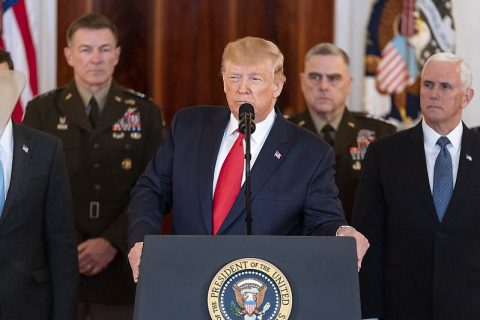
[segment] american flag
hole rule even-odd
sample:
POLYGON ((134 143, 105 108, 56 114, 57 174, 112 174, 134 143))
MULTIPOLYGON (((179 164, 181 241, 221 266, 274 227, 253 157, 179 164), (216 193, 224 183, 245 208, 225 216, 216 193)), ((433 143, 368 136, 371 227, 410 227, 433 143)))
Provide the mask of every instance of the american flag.
POLYGON ((408 44, 407 39, 403 36, 399 35, 389 42, 382 52, 382 58, 378 67, 378 73, 377 78, 379 89, 386 93, 399 93, 403 91, 407 85, 411 85, 415 82, 417 75, 417 66, 415 54, 415 49, 408 44))
POLYGON ((37 0, 2 0, 0 10, 0 46, 11 53, 12 58, 15 65, 15 69, 25 74, 27 81, 24 91, 19 102, 15 108, 12 117, 14 121, 21 122, 24 113, 24 109, 28 101, 38 94, 37 55, 37 49, 36 40, 38 37, 34 31, 38 32, 37 24, 38 20, 37 0))
POLYGON ((364 83, 365 92, 364 101, 365 110, 375 115, 385 117, 396 122, 401 127, 407 127, 419 119, 420 114, 419 99, 419 72, 428 58, 434 53, 444 51, 455 52, 455 32, 452 14, 452 1, 438 0, 374 0, 372 4, 372 8, 368 27, 365 66, 366 75, 364 83), (414 80, 416 74, 416 82, 410 85, 414 80))
POLYGON ((379 89, 386 93, 399 93, 403 91, 407 85, 412 85, 416 79, 418 70, 415 53, 415 49, 408 43, 407 38, 414 34, 414 0, 404 0, 403 5, 402 16, 400 20, 400 34, 396 35, 385 47, 382 51, 382 57, 379 65, 377 78, 379 89))

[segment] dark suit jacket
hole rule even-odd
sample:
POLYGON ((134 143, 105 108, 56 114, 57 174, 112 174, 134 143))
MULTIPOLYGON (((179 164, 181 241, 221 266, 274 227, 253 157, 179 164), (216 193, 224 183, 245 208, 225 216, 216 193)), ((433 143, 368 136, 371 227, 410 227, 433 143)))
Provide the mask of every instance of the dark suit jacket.
POLYGON ((476 133, 480 133, 480 126, 475 126, 477 127, 472 127, 469 129, 476 133))
POLYGON ((135 291, 130 268, 127 261, 127 220, 126 209, 131 189, 159 146, 162 136, 162 119, 158 108, 147 98, 113 82, 107 97, 106 104, 94 130, 86 114, 85 107, 73 81, 68 86, 57 89, 37 97, 28 104, 24 123, 37 129, 51 133, 62 140, 73 194, 75 223, 78 244, 90 238, 101 237, 106 239, 120 251, 104 271, 92 277, 80 275, 79 296, 80 301, 110 304, 133 304, 135 291))
MULTIPOLYGON (((129 245, 142 240, 145 234, 159 234, 162 215, 171 210, 172 214, 172 233, 177 234, 212 234, 212 186, 215 165, 223 134, 229 120, 230 112, 228 108, 203 106, 180 110, 175 116, 169 134, 133 190, 129 210, 129 245)), ((253 233, 261 235, 289 235, 310 234, 333 235, 339 226, 346 224, 337 195, 337 189, 334 183, 333 152, 321 139, 307 131, 296 126, 277 114, 274 124, 251 171, 252 190, 253 233)), ((244 185, 237 199, 219 231, 220 235, 235 235, 246 234, 244 185)))
MULTIPOLYGON (((369 116, 364 113, 356 112, 351 112, 346 108, 343 115, 338 129, 333 147, 335 151, 335 180, 336 184, 339 189, 339 197, 342 203, 347 221, 350 222, 352 213, 354 200, 360 174, 362 163, 361 159, 356 159, 350 151, 350 148, 358 146, 357 139, 360 130, 369 130, 374 132, 377 140, 378 139, 393 133, 397 130, 395 126, 382 120, 369 116)), ((318 133, 309 112, 305 111, 288 119, 298 125, 315 133, 318 133)))
POLYGON ((51 136, 23 126, 14 124, 13 128, 14 146, 11 179, 6 201, 0 223, 0 320, 53 319, 73 319, 76 314, 77 271, 77 258, 72 213, 72 206, 67 174, 60 141, 51 136))
POLYGON ((457 178, 452 198, 441 223, 437 217, 428 180, 421 123, 413 128, 378 141, 370 145, 364 163, 354 209, 353 225, 369 239, 371 246, 363 261, 360 276, 363 318, 380 316, 385 319, 480 319, 480 211, 479 207, 480 181, 480 138, 464 126, 457 178))

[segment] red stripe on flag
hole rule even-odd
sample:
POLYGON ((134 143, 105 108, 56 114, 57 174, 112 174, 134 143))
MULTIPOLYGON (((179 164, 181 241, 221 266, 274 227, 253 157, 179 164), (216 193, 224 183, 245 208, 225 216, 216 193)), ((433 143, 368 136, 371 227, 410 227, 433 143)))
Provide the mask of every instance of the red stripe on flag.
POLYGON ((397 51, 394 51, 383 57, 380 63, 378 68, 379 70, 383 70, 389 67, 389 65, 390 65, 399 59, 401 59, 397 51))
POLYGON ((403 59, 398 55, 394 57, 396 58, 392 60, 389 65, 388 65, 384 67, 386 68, 382 69, 382 73, 384 72, 388 74, 389 73, 399 68, 403 68, 404 64, 405 66, 403 59))
POLYGON ((405 63, 395 47, 390 43, 385 47, 382 53, 382 59, 379 65, 377 72, 377 77, 379 88, 383 91, 389 93, 400 92, 404 89, 407 84, 408 78, 408 71, 405 63))
POLYGON ((22 122, 24 112, 23 109, 21 101, 19 99, 12 113, 12 118, 15 122, 20 123, 22 122))
POLYGON ((391 93, 396 91, 399 86, 406 85, 406 80, 404 79, 408 78, 408 75, 404 64, 403 64, 393 71, 387 79, 383 81, 383 86, 385 91, 391 93))
POLYGON ((29 71, 29 77, 30 85, 32 92, 34 96, 38 94, 37 70, 36 53, 35 48, 30 30, 29 23, 25 6, 24 0, 20 0, 17 4, 13 6, 12 10, 13 9, 18 23, 19 29, 22 35, 24 45, 28 63, 29 71))

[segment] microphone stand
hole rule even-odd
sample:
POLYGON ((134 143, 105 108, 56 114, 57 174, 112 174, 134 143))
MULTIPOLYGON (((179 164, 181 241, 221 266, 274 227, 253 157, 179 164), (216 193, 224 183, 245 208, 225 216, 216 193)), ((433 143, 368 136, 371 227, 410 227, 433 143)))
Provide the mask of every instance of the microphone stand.
POLYGON ((252 224, 253 220, 252 216, 251 199, 251 185, 250 164, 251 156, 250 147, 252 128, 252 123, 251 114, 247 113, 245 116, 245 122, 246 126, 245 131, 245 146, 246 144, 245 153, 245 173, 246 177, 245 182, 246 211, 247 235, 253 235, 252 228, 252 224))

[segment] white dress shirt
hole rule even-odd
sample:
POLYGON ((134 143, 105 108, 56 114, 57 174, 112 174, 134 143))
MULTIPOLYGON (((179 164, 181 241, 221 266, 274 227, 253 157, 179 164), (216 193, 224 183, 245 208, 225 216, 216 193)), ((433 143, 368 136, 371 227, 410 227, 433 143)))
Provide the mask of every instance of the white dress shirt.
MULTIPOLYGON (((433 129, 427 125, 425 121, 422 121, 422 126, 424 138, 424 147, 430 188, 433 193, 433 181, 435 161, 442 147, 436 144, 438 139, 442 136, 433 129)), ((450 132, 445 136, 451 141, 447 148, 451 156, 452 161, 453 179, 453 186, 455 186, 461 150, 461 142, 463 130, 462 121, 450 132)))
POLYGON ((8 192, 9 187, 11 178, 12 165, 13 159, 13 129, 12 120, 10 119, 7 124, 0 138, 0 159, 3 167, 5 198, 8 192))
MULTIPOLYGON (((231 148, 238 137, 239 133, 237 130, 239 126, 239 122, 231 113, 229 122, 223 136, 216 162, 214 174, 212 197, 213 197, 218 179, 221 168, 231 148)), ((258 156, 273 125, 276 115, 275 111, 273 108, 266 118, 261 123, 255 123, 256 128, 255 132, 251 136, 251 150, 250 148, 251 157, 250 164, 252 169, 258 156)), ((245 180, 245 167, 243 171, 242 186, 245 180)), ((245 143, 244 145, 244 151, 245 149, 245 143)))

